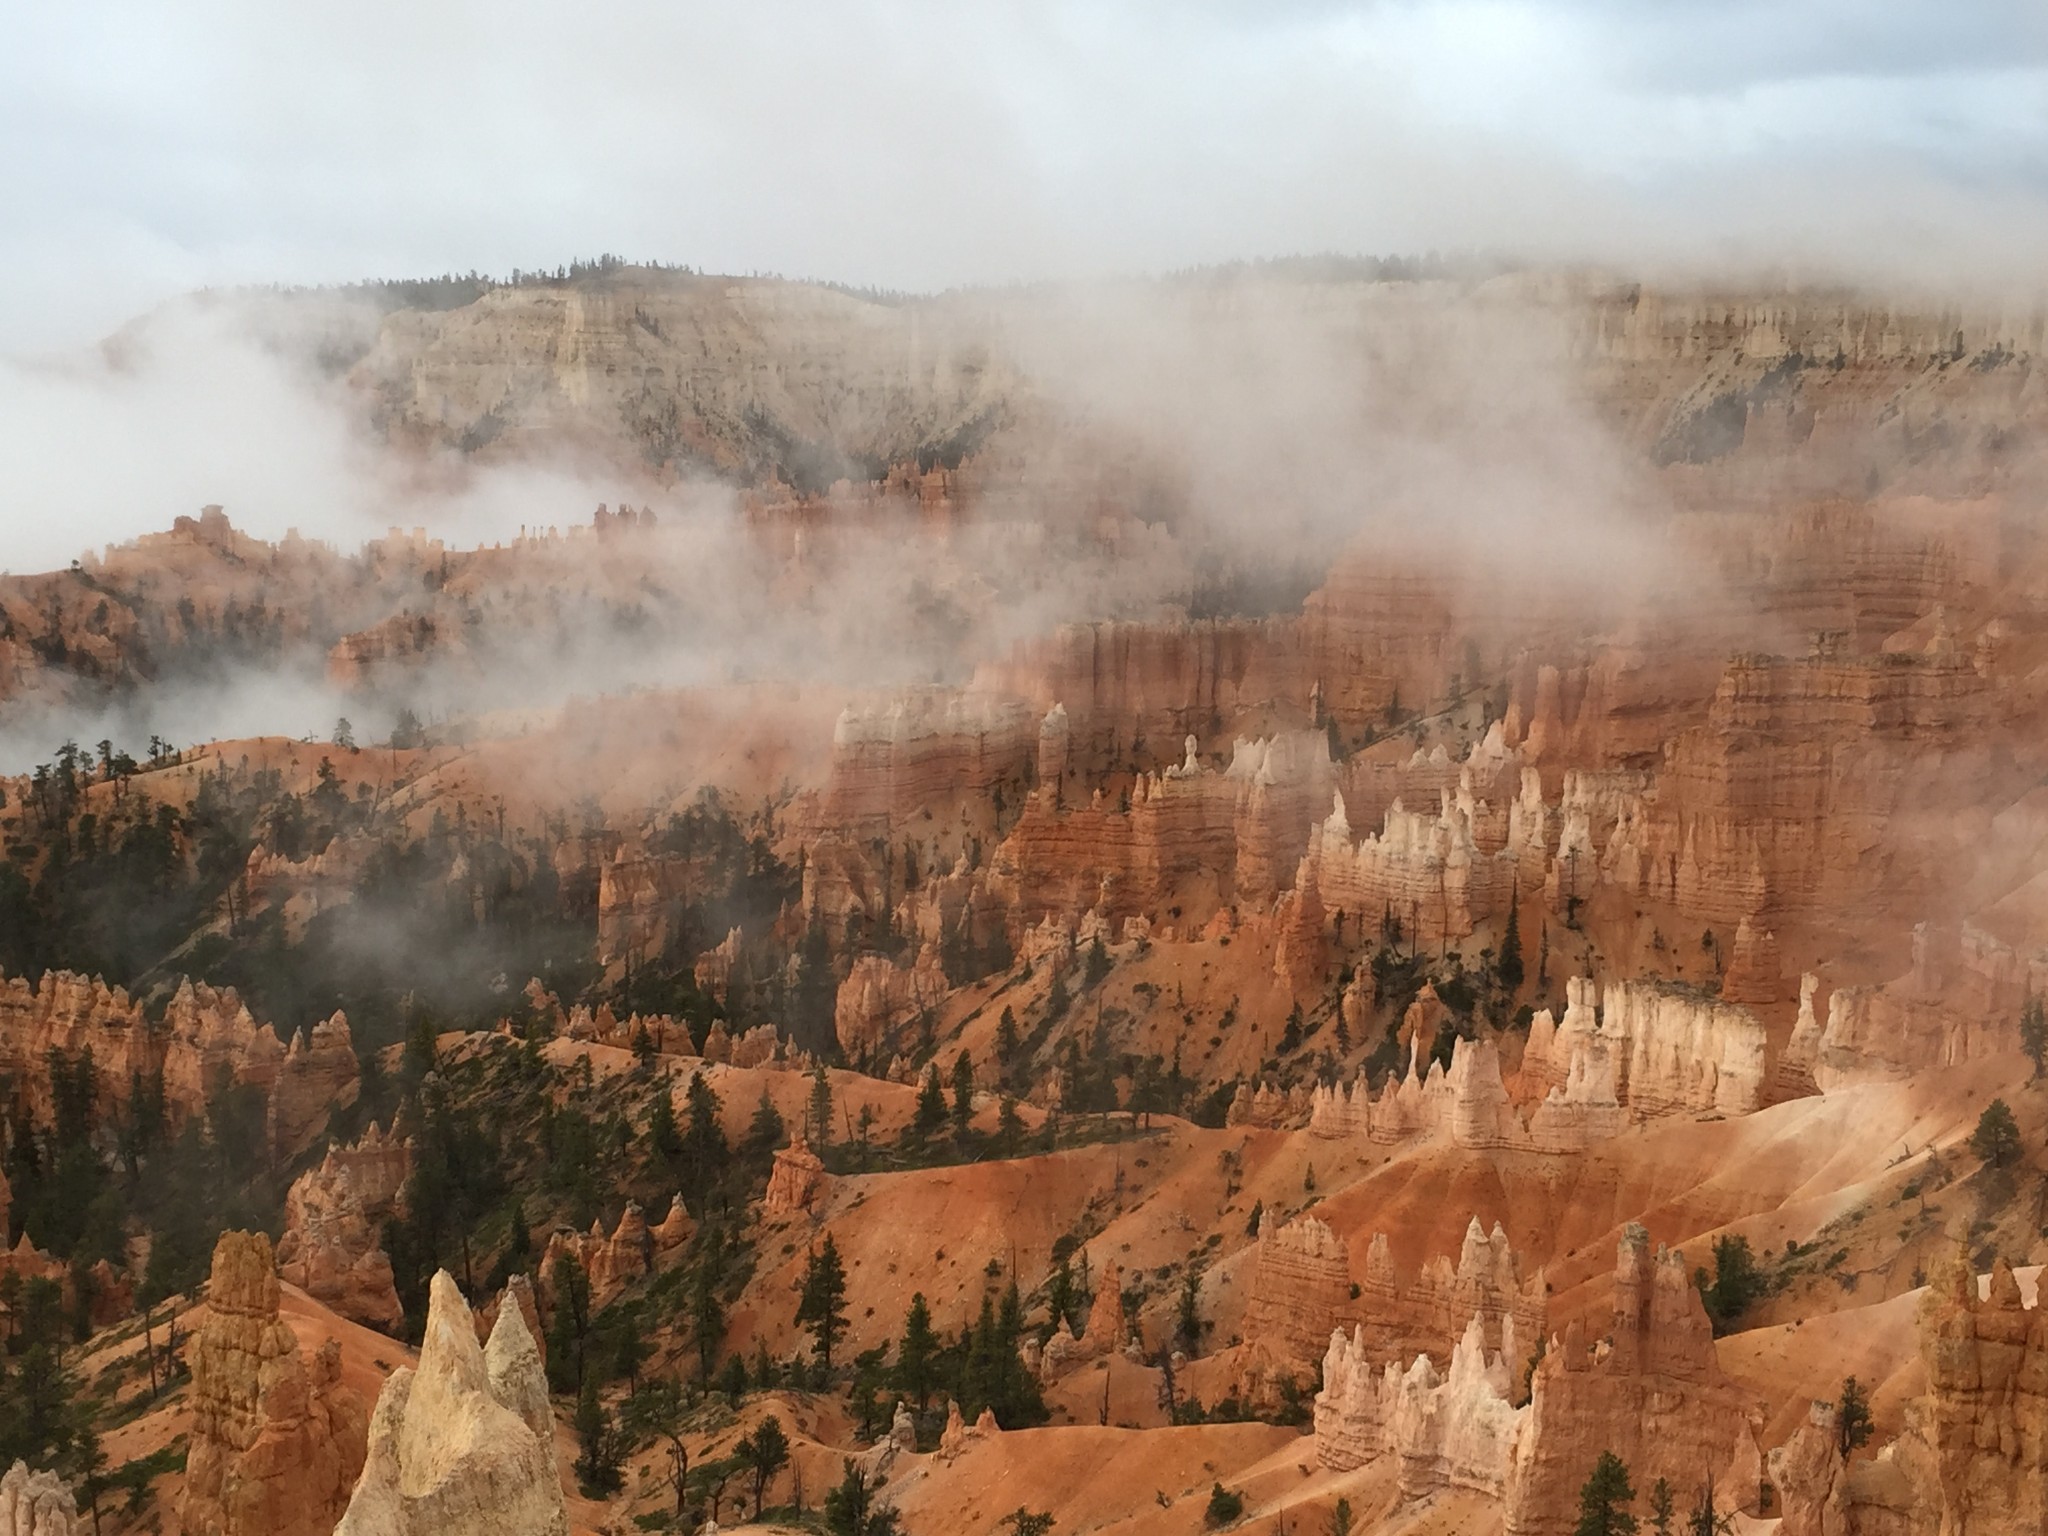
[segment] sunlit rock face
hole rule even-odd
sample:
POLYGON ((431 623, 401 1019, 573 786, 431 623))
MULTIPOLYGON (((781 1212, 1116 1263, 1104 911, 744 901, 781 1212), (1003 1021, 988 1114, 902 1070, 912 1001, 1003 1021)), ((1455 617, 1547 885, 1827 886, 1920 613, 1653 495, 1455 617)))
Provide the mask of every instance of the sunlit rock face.
POLYGON ((431 1283, 428 1320, 417 1367, 395 1371, 386 1381, 370 1423, 367 1458, 335 1531, 340 1536, 473 1536, 510 1532, 565 1536, 569 1526, 552 1447, 552 1427, 543 1366, 520 1305, 500 1305, 488 1345, 479 1343, 472 1315, 451 1277, 441 1271, 431 1283))

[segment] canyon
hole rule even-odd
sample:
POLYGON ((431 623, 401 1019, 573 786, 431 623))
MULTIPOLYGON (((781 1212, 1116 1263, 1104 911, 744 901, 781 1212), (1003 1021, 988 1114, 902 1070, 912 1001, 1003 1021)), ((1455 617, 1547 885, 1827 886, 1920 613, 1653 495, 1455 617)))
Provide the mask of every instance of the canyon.
MULTIPOLYGON (((382 314, 326 363, 338 398, 390 453, 518 469, 576 444, 632 499, 477 548, 402 529, 355 549, 252 538, 215 506, 58 573, 0 578, 0 722, 34 731, 110 700, 163 698, 230 661, 271 667, 363 728, 65 750, 0 777, 1 1320, 64 1319, 131 1510, 57 1440, 0 1483, 0 1527, 67 1536, 94 1498, 117 1536, 168 1517, 194 1535, 783 1528, 824 1500, 885 1500, 909 1533, 999 1530, 1014 1510, 1117 1536, 1234 1527, 1465 1532, 1565 1536, 1603 1452, 1624 1463, 1645 1526, 1656 1488, 1786 1536, 2016 1536, 2044 1520, 2042 1022, 2048 979, 2048 543, 2039 530, 2042 318, 1809 293, 1666 292, 1577 272, 1433 284, 1239 276, 1160 280, 1131 320, 1225 341, 1264 324, 1356 409, 1355 438, 1230 462, 1259 378, 1222 422, 1180 417, 1171 394, 1104 401, 1064 358, 1058 296, 1019 290, 883 303, 819 286, 628 268, 382 314), (1508 467, 1538 513, 1507 510, 1480 462, 1508 467), (1502 391, 1543 405, 1476 428, 1502 391)), ((305 348, 313 312, 282 296, 280 347, 305 348)))

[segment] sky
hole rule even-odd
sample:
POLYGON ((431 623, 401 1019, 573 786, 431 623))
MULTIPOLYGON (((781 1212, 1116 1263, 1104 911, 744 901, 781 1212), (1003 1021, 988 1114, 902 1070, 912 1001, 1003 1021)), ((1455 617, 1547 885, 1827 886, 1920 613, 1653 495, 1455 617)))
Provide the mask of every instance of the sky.
POLYGON ((2048 7, 2035 0, 1107 0, 743 0, 434 1, 277 4, 251 0, 5 0, 0 106, 0 355, 52 352, 93 340, 167 297, 200 286, 544 267, 603 250, 729 272, 771 272, 906 289, 1146 271, 1264 254, 1485 249, 1534 259, 1829 272, 1952 283, 2027 282, 2048 254, 2048 7))

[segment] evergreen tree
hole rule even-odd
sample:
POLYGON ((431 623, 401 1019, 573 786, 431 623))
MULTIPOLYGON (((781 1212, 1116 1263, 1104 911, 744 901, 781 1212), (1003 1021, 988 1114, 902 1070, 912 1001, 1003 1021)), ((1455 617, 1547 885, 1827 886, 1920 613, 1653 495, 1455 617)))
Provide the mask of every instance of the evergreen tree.
POLYGON ((1574 1536, 1632 1536, 1637 1529, 1636 1519, 1620 1507, 1632 1501, 1635 1496, 1626 1467, 1611 1451, 1604 1451, 1580 1492, 1578 1520, 1574 1528, 1574 1536))
POLYGON ((899 1518, 894 1508, 880 1501, 864 1469, 851 1457, 843 1460, 844 1473, 842 1482, 828 1493, 824 1502, 824 1521, 830 1536, 896 1536, 900 1529, 899 1518))
POLYGON ((814 1067, 808 1107, 808 1135, 812 1146, 822 1154, 831 1146, 833 1098, 826 1066, 821 1062, 814 1067))
POLYGON ((627 1448, 611 1416, 600 1401, 595 1376, 584 1380, 574 1420, 581 1451, 574 1467, 585 1494, 596 1499, 606 1497, 623 1487, 623 1466, 627 1448))
POLYGON ((1069 1257, 1064 1252, 1059 1255, 1054 1271, 1046 1283, 1046 1295, 1049 1324, 1055 1332, 1063 1320, 1072 1328, 1077 1298, 1069 1257))
POLYGON ((673 1172, 681 1163, 684 1147, 677 1124, 670 1095, 665 1083, 654 1097, 650 1110, 646 1135, 649 1157, 656 1167, 666 1172, 673 1172))
POLYGON ((718 1390, 724 1393, 732 1407, 738 1407, 748 1387, 748 1378, 745 1363, 739 1354, 735 1353, 728 1358, 718 1377, 718 1390))
POLYGON ((1671 1536, 1675 1504, 1674 1492, 1666 1479, 1659 1476, 1650 1493, 1650 1529, 1658 1536, 1671 1536))
POLYGON ((897 1386, 915 1401, 918 1413, 926 1411, 935 1380, 939 1341, 931 1326, 929 1310, 924 1295, 920 1292, 913 1295, 906 1318, 903 1336, 898 1349, 897 1386))
POLYGON ((1981 1115, 1970 1141, 1972 1151, 1992 1167, 2001 1169, 2020 1155, 2022 1146, 2018 1125, 2008 1105, 2001 1099, 1994 1099, 1981 1115))
POLYGON ((786 1129, 785 1123, 764 1086, 749 1125, 745 1144, 747 1154, 758 1162, 766 1162, 784 1141, 786 1129))
POLYGON ((2032 1080, 2039 1080, 2048 1068, 2048 1008, 2040 998, 2029 998, 2023 1008, 2020 1021, 2020 1034, 2022 1047, 2032 1063, 2032 1080))
POLYGON ((1006 1092, 1001 1099, 998 1124, 998 1140, 1003 1156, 1016 1157, 1021 1145, 1025 1128, 1017 1110, 1017 1100, 1006 1092))
POLYGON ((1176 1332, 1187 1355, 1191 1358, 1198 1354, 1202 1327, 1198 1306, 1201 1274, 1191 1265, 1184 1277, 1178 1308, 1176 1332))
POLYGON ((845 1312, 846 1276, 833 1236, 827 1233, 823 1245, 810 1254, 796 1320, 811 1333, 816 1356, 827 1371, 831 1368, 833 1345, 844 1331, 848 1320, 845 1312))
POLYGON ((1722 1513, 1717 1510, 1714 1482, 1710 1475, 1703 1485, 1697 1501, 1686 1522, 1686 1536, 1729 1536, 1733 1526, 1733 1513, 1722 1513))
POLYGON ((1695 1271, 1695 1281, 1702 1293, 1702 1300, 1716 1337, 1729 1332, 1765 1289, 1766 1279, 1755 1259, 1746 1237, 1725 1235, 1716 1239, 1714 1246, 1715 1273, 1710 1283, 1703 1267, 1695 1271))
POLYGON ((1869 1441, 1874 1431, 1874 1423, 1867 1394, 1853 1375, 1845 1379, 1837 1408, 1837 1426, 1838 1448, 1845 1458, 1869 1441))
POLYGON ((956 1055, 951 1075, 953 1096, 951 1112, 955 1136, 964 1136, 970 1129, 973 1111, 974 1078, 972 1062, 964 1049, 956 1055))
POLYGON ((1006 1005, 1000 1017, 996 1034, 996 1054, 999 1063, 1006 1068, 1012 1064, 1020 1048, 1020 1044, 1015 1016, 1012 1008, 1006 1005))
POLYGON ((1524 960, 1519 929, 1518 901, 1511 897, 1497 970, 1501 985, 1511 996, 1519 990, 1524 978, 1524 960))
POLYGON ((573 1252, 558 1253, 549 1275, 556 1299, 553 1317, 548 1329, 548 1373, 556 1391, 580 1390, 594 1380, 585 1370, 585 1349, 590 1327, 590 1287, 587 1274, 573 1252))
POLYGON ((754 1519, 760 1521, 767 1488, 777 1474, 789 1463, 791 1447, 778 1418, 771 1415, 762 1420, 752 1435, 740 1442, 736 1450, 750 1470, 753 1479, 754 1519))
POLYGON ((731 1156, 720 1121, 721 1102, 701 1072, 693 1075, 685 1096, 686 1124, 684 1132, 682 1160, 691 1191, 695 1193, 701 1210, 705 1196, 714 1182, 723 1172, 731 1156))
POLYGON ((945 1124, 948 1110, 936 1062, 928 1065, 916 1104, 911 1128, 914 1145, 921 1146, 945 1124))
POLYGON ((707 1263, 700 1267, 693 1282, 689 1311, 689 1334, 698 1355, 700 1382, 709 1383, 718 1348, 723 1339, 726 1325, 725 1309, 717 1288, 716 1277, 707 1263))
POLYGON ((1084 975, 1084 987, 1092 988, 1106 978, 1112 966, 1099 932, 1092 941, 1086 959, 1084 975))

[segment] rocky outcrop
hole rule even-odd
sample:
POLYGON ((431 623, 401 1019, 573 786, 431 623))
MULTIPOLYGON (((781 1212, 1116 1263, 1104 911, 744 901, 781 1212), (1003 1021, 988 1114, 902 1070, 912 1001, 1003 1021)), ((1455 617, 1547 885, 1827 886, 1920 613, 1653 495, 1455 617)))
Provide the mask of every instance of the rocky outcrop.
POLYGON ((857 957, 837 992, 834 1010, 835 1033, 849 1061, 880 1053, 892 1046, 899 1032, 913 1025, 926 1011, 937 1007, 951 989, 936 946, 926 944, 909 967, 898 966, 885 956, 870 954, 857 957))
POLYGON ((1261 1220, 1242 1333, 1263 1375, 1304 1373, 1339 1322, 1355 1314, 1347 1245, 1320 1219, 1306 1214, 1282 1226, 1268 1213, 1261 1220))
POLYGON ((0 1536, 74 1536, 83 1529, 72 1492, 52 1471, 32 1471, 18 1459, 0 1480, 0 1536))
POLYGON ((965 799, 986 802, 1001 788, 1015 801, 1023 800, 1039 752, 1040 722, 1020 700, 998 696, 932 688, 912 691, 884 705, 844 709, 835 727, 830 772, 822 813, 832 826, 852 832, 878 831, 885 836, 933 807, 965 799))
POLYGON ((1578 1492, 1602 1451, 1611 1450, 1626 1464, 1637 1487, 1646 1489, 1662 1476, 1676 1489, 1694 1488, 1710 1475, 1740 1507, 1752 1507, 1763 1464, 1756 1441, 1756 1405, 1722 1374, 1715 1356, 1710 1326, 1682 1254, 1661 1250, 1653 1256, 1646 1231, 1631 1223, 1621 1238, 1614 1284, 1614 1320, 1607 1348, 1595 1358, 1575 1322, 1534 1373, 1528 1416, 1517 1443, 1506 1491, 1506 1528, 1511 1536, 1562 1536, 1572 1528, 1578 1492))
POLYGON ((1725 1001, 1748 1004, 1769 1004, 1782 1001, 1786 995, 1785 982, 1775 934, 1746 916, 1739 923, 1719 994, 1725 1001))
POLYGON ((1448 1072, 1440 1061, 1432 1061, 1426 1075, 1419 1073, 1422 1050, 1420 1033, 1411 1038, 1408 1070, 1404 1078, 1389 1079, 1376 1099, 1362 1070, 1350 1085, 1318 1085, 1310 1094, 1308 1126, 1313 1135, 1331 1138, 1364 1138, 1387 1146, 1415 1139, 1442 1138, 1457 1146, 1474 1149, 1576 1150, 1578 1144, 1541 1147, 1510 1100, 1500 1067, 1497 1047, 1491 1039, 1456 1039, 1448 1072))
POLYGON ((1525 1280, 1503 1229, 1497 1222, 1490 1233, 1473 1217, 1456 1260, 1439 1253, 1409 1276, 1398 1272, 1386 1233, 1376 1233, 1368 1248, 1362 1278, 1354 1284, 1346 1245, 1315 1216, 1303 1216, 1279 1228, 1262 1220, 1242 1330, 1248 1356, 1245 1373, 1255 1386, 1306 1373, 1333 1332, 1350 1332, 1353 1349, 1375 1366, 1429 1356, 1447 1365, 1465 1326, 1477 1325, 1482 1347, 1511 1355, 1517 1391, 1523 1362, 1518 1356, 1545 1334, 1545 1286, 1540 1272, 1525 1280))
POLYGON ((1451 1488, 1501 1498, 1530 1412, 1509 1400, 1515 1373, 1506 1352, 1487 1356, 1481 1323, 1474 1317, 1453 1348, 1447 1373, 1440 1373, 1428 1355, 1419 1355, 1405 1372, 1393 1361, 1375 1369, 1358 1337, 1334 1332, 1323 1360, 1323 1383, 1314 1404, 1315 1451, 1319 1464, 1333 1471, 1348 1471, 1382 1458, 1395 1458, 1398 1499, 1405 1504, 1451 1488))
POLYGON ((543 1301, 551 1308, 555 1303, 553 1275, 557 1261, 564 1256, 575 1258, 589 1278, 592 1308, 600 1307, 618 1295, 630 1283, 651 1271, 658 1250, 639 1204, 628 1201, 613 1232, 608 1237, 600 1222, 594 1220, 588 1232, 579 1233, 565 1227, 552 1233, 539 1266, 543 1301))
POLYGON ((826 1177, 822 1160, 810 1150, 801 1132, 795 1131, 789 1145, 776 1151, 763 1200, 763 1215, 772 1218, 792 1215, 812 1208, 818 1199, 826 1177))
POLYGON ((359 1071, 346 1018, 339 1013, 283 1046, 270 1026, 257 1024, 232 990, 183 982, 154 1025, 123 989, 68 972, 50 971, 32 988, 21 977, 0 981, 0 1073, 14 1077, 39 1120, 51 1116, 47 1063, 52 1050, 74 1061, 90 1050, 105 1111, 123 1110, 135 1083, 162 1085, 166 1115, 173 1130, 204 1110, 209 1095, 220 1080, 262 1091, 271 1150, 282 1159, 303 1150, 320 1133, 331 1110, 353 1101, 359 1071))
POLYGON ((206 1301, 207 1316, 187 1347, 192 1383, 193 1424, 180 1519, 184 1536, 327 1536, 365 1462, 365 1415, 361 1399, 340 1381, 340 1349, 331 1338, 309 1363, 278 1311, 279 1294, 270 1243, 261 1233, 229 1232, 216 1245, 206 1301))
POLYGON ((1941 1536, 2016 1536, 2048 1529, 2048 1307, 2025 1308, 2018 1282, 2004 1259, 1996 1261, 1984 1296, 1963 1252, 1952 1253, 1930 1284, 1922 1302, 1918 1331, 1928 1380, 1929 1428, 1941 1498, 1941 1536))
POLYGON ((383 1224, 399 1212, 405 1182, 411 1170, 411 1139, 384 1135, 374 1123, 354 1146, 330 1149, 320 1166, 299 1176, 287 1192, 284 1231, 276 1248, 280 1276, 347 1318, 387 1331, 395 1331, 404 1321, 390 1261, 382 1246, 383 1224))
POLYGON ((555 1463, 545 1380, 538 1352, 519 1306, 501 1304, 488 1346, 479 1345, 470 1311, 451 1277, 444 1270, 431 1283, 426 1330, 416 1368, 397 1370, 387 1379, 371 1421, 367 1459, 334 1536, 568 1536, 566 1506, 555 1463))
POLYGON ((1655 978, 1609 983, 1602 1010, 1595 1016, 1596 993, 1589 982, 1575 977, 1567 986, 1570 1003, 1563 1022, 1554 1024, 1547 1009, 1535 1016, 1519 1076, 1525 1095, 1571 1085, 1576 1070, 1583 1092, 1600 1094, 1611 1081, 1617 1098, 1637 1120, 1673 1113, 1748 1114, 1761 1106, 1766 1076, 1766 1036, 1762 1023, 1748 1010, 1655 978))
POLYGON ((1125 1330, 1120 1268, 1113 1259, 1104 1263, 1097 1274, 1091 1306, 1082 1334, 1077 1342, 1076 1353, 1079 1358, 1092 1358, 1114 1353, 1123 1346, 1125 1330))
POLYGON ((2019 1049, 2018 1019, 2028 998, 2048 990, 2048 955, 2025 959, 1994 938, 1970 926, 1953 927, 1922 923, 1913 930, 1911 969, 1881 986, 1843 986, 1832 992, 1812 1074, 1822 1090, 1858 1082, 1899 1078, 1928 1067, 1946 1066, 2019 1049))
POLYGON ((1370 926, 1389 915, 1400 922, 1404 936, 1425 946, 1463 939, 1482 921, 1504 912, 1518 875, 1517 859, 1504 848, 1491 853, 1481 850, 1474 825, 1488 811, 1468 793, 1444 794, 1437 814, 1409 810, 1398 798, 1387 810, 1380 830, 1355 843, 1344 797, 1339 792, 1330 815, 1315 828, 1305 860, 1325 908, 1370 926))

